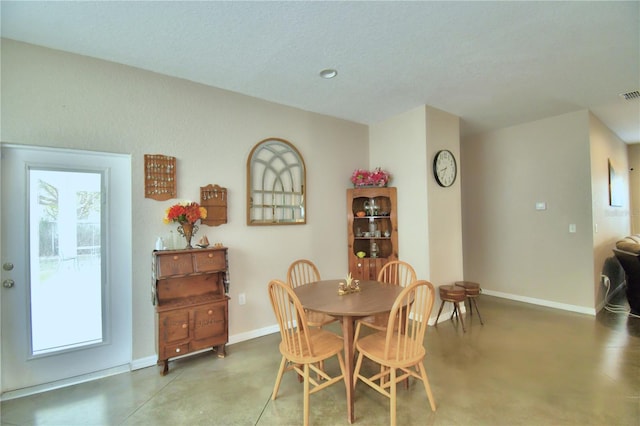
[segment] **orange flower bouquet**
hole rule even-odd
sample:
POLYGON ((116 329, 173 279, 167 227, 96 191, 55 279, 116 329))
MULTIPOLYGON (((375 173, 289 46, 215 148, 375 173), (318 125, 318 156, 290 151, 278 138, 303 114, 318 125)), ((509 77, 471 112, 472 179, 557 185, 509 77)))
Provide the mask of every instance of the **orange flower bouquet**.
POLYGON ((191 241, 192 236, 200 229, 194 224, 199 220, 207 218, 207 210, 195 202, 188 201, 173 205, 167 209, 165 214, 164 223, 168 224, 172 222, 177 222, 181 224, 177 229, 180 234, 184 236, 187 242, 186 248, 192 248, 191 241))
POLYGON ((167 209, 164 221, 167 225, 171 222, 188 223, 195 224, 198 220, 207 218, 207 210, 195 202, 182 202, 184 203, 179 203, 172 206, 167 209))

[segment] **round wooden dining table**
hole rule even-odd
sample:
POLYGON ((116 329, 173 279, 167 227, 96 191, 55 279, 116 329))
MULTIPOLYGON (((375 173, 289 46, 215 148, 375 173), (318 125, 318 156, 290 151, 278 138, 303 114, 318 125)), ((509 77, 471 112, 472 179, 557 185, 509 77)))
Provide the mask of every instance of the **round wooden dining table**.
POLYGON ((374 281, 360 280, 360 292, 338 295, 339 283, 346 280, 324 280, 306 284, 295 288, 294 291, 304 308, 324 313, 341 319, 344 344, 345 360, 345 373, 348 421, 352 424, 355 420, 354 407, 354 386, 353 382, 354 364, 354 350, 353 346, 355 321, 360 318, 390 311, 397 297, 403 289, 401 286, 374 281))

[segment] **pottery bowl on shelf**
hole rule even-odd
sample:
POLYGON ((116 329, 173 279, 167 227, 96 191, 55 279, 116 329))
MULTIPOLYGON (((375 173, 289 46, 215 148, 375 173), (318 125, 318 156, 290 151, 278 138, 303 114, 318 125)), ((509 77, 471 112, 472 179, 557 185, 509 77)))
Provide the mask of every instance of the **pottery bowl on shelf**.
POLYGON ((365 216, 365 212, 363 211, 358 211, 357 213, 356 211, 356 216, 359 217, 363 217, 365 216))

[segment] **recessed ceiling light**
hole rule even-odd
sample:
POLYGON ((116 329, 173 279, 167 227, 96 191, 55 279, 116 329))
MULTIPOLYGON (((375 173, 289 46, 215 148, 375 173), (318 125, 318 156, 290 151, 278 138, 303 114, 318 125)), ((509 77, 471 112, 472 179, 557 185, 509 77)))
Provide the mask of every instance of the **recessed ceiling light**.
POLYGON ((336 77, 338 73, 337 70, 333 69, 325 69, 321 71, 320 71, 319 75, 323 78, 326 79, 330 79, 336 77))

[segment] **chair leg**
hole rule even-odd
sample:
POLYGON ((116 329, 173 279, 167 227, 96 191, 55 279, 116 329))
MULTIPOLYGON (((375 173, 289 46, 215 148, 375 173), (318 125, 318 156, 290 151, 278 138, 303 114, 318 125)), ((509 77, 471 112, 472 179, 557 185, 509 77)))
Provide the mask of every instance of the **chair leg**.
POLYGON ((466 332, 463 317, 461 314, 459 307, 459 302, 455 302, 454 304, 455 306, 454 310, 457 310, 458 313, 457 317, 458 317, 461 323, 463 330, 463 332, 466 332))
POLYGON ((353 389, 355 389, 355 388, 360 370, 364 355, 361 353, 359 353, 354 371, 353 378, 353 389))
POLYGON ((450 318, 450 320, 452 320, 455 314, 456 319, 457 318, 459 318, 458 305, 458 304, 459 303, 453 302, 453 309, 452 314, 450 318))
MULTIPOLYGON (((318 364, 318 368, 323 371, 324 371, 324 361, 320 361, 318 364)), ((319 372, 318 374, 317 372, 317 381, 319 382, 323 379, 319 372)))
POLYGON ((304 364, 304 394, 303 398, 304 398, 303 404, 304 410, 304 426, 309 426, 309 398, 310 400, 309 387, 310 383, 309 364, 304 364))
POLYGON ((355 355, 356 347, 356 343, 359 336, 360 329, 361 327, 361 323, 359 322, 357 322, 356 328, 354 333, 353 346, 353 352, 355 355))
POLYGON ((481 325, 483 325, 483 321, 482 319, 479 311, 477 305, 475 298, 470 299, 472 300, 479 318, 481 323, 481 325))
POLYGON ((287 361, 285 357, 283 355, 279 370, 278 371, 275 385, 273 391, 271 400, 275 400, 276 399, 282 377, 284 373, 287 361))
POLYGON ((349 385, 347 382, 347 376, 345 373, 345 366, 343 356, 340 352, 337 355, 339 365, 342 377, 346 387, 347 386, 349 385))
POLYGON ((439 317, 443 309, 444 303, 446 302, 442 301, 441 302, 441 303, 434 326, 437 327, 439 317))
MULTIPOLYGON (((303 383, 304 378, 303 375, 296 372, 298 380, 299 383, 303 383)), ((298 364, 296 364, 297 369, 298 368, 302 368, 302 365, 298 364)))
POLYGON ((432 411, 436 412, 436 407, 431 389, 423 362, 420 362, 417 366, 425 388, 429 401, 432 411))
POLYGON ((391 426, 396 426, 396 400, 397 396, 396 387, 397 383, 396 382, 396 369, 393 367, 391 367, 390 388, 391 386, 390 393, 391 397, 390 406, 390 422, 391 426))

